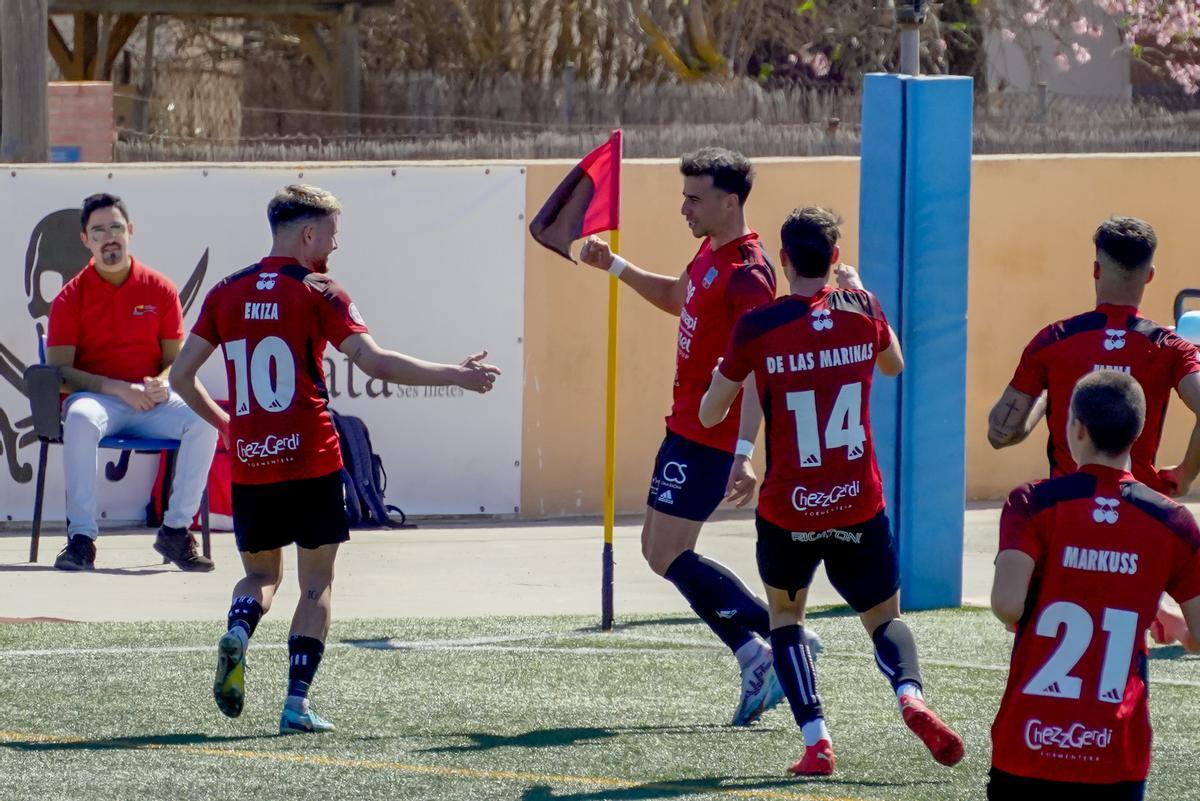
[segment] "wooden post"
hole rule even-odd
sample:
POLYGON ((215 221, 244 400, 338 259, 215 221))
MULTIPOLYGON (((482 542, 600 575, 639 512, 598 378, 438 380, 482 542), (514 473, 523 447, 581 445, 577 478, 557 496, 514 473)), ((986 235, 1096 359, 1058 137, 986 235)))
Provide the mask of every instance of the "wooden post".
POLYGON ((49 25, 48 0, 0 0, 0 29, 3 41, 0 51, 0 80, 4 112, 0 128, 0 162, 42 162, 48 159, 48 74, 46 50, 46 33, 49 25))
POLYGON ((145 37, 145 51, 142 68, 141 83, 139 89, 139 98, 137 102, 135 127, 142 133, 149 133, 150 105, 154 82, 154 50, 157 21, 157 15, 148 15, 145 37))
POLYGON ((348 133, 359 133, 361 128, 359 115, 361 111, 361 77, 359 33, 360 6, 356 3, 351 3, 343 7, 338 21, 337 28, 340 40, 338 46, 339 76, 334 80, 340 80, 341 86, 340 94, 341 106, 339 110, 344 113, 344 130, 348 133))
POLYGON ((96 81, 106 80, 107 62, 106 56, 112 29, 113 15, 101 12, 98 19, 99 29, 95 60, 92 66, 91 75, 91 80, 96 81))

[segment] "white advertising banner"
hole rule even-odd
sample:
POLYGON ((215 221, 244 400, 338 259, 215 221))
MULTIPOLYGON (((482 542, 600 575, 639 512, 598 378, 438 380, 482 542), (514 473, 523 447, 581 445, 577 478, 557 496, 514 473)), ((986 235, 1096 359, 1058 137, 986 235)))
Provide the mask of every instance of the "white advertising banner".
MULTIPOLYGON (((364 419, 388 475, 387 501, 414 515, 513 514, 519 505, 523 377, 525 174, 520 166, 365 165, 314 167, 180 165, 3 167, 0 177, 0 457, 0 511, 9 521, 31 520, 37 456, 21 374, 37 357, 37 332, 45 328, 49 304, 61 287, 85 265, 89 255, 79 240, 79 207, 84 196, 108 191, 124 198, 133 224, 132 254, 176 283, 185 307, 185 327, 193 325, 205 294, 218 280, 265 257, 271 244, 265 209, 277 188, 289 183, 312 183, 332 191, 342 203, 337 250, 330 258, 330 274, 350 293, 376 340, 384 347, 429 360, 454 363, 483 349, 504 372, 492 392, 482 396, 452 388, 399 387, 366 377, 331 346, 325 357, 332 408, 364 419)), ((106 480, 102 466, 119 452, 102 450, 98 490, 101 522, 142 520, 158 459, 135 454, 129 472, 119 483, 106 480)), ((52 445, 47 477, 45 520, 64 520, 61 448, 52 445)), ((219 350, 200 373, 214 398, 228 397, 219 350)))

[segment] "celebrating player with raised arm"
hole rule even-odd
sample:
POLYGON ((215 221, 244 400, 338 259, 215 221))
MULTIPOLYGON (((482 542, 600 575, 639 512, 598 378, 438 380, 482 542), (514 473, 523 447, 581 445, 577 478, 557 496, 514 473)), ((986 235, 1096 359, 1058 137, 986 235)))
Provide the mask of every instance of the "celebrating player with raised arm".
POLYGON ((681 275, 674 277, 646 272, 612 253, 605 241, 593 236, 585 242, 579 257, 584 263, 613 273, 656 307, 679 317, 673 404, 651 479, 641 543, 643 554, 653 571, 671 581, 701 618, 735 655, 741 671, 742 694, 731 724, 748 725, 783 698, 773 671, 766 607, 729 568, 694 551, 701 528, 727 494, 743 506, 753 494, 756 477, 746 470, 730 475, 735 451, 749 453, 759 421, 757 408, 747 409, 752 418, 743 423, 752 432, 746 442, 739 442, 739 415, 710 431, 696 419, 700 398, 737 317, 744 311, 769 302, 775 294, 775 272, 756 234, 746 223, 744 208, 753 181, 752 165, 742 154, 719 148, 708 148, 682 157, 683 199, 681 210, 693 235, 704 242, 681 275))
POLYGON ((1138 481, 1128 470, 1130 455, 1146 418, 1146 397, 1135 379, 1120 371, 1097 371, 1080 379, 1070 400, 1064 439, 1076 469, 1066 475, 1019 487, 1010 494, 1000 521, 1000 551, 996 560, 991 606, 999 619, 1016 630, 1008 683, 992 729, 993 753, 989 801, 1033 801, 1081 798, 1090 801, 1141 801, 1151 758, 1151 733, 1147 699, 1147 652, 1144 636, 1164 591, 1180 602, 1188 630, 1184 646, 1200 652, 1200 533, 1191 512, 1138 481))
POLYGON ((489 391, 499 370, 482 362, 486 351, 455 365, 430 363, 379 348, 347 293, 326 275, 329 255, 337 248, 338 201, 327 190, 296 184, 282 189, 270 202, 267 214, 273 237, 272 252, 261 261, 224 279, 210 291, 171 374, 171 386, 198 414, 217 428, 234 454, 232 496, 235 536, 246 574, 234 588, 227 633, 220 639, 214 697, 221 712, 235 718, 243 709, 245 660, 248 643, 282 581, 282 548, 297 544, 300 593, 289 636, 289 687, 279 726, 281 733, 332 731, 334 725, 309 708, 308 691, 320 663, 331 618, 331 591, 337 547, 349 539, 341 473, 343 463, 328 404, 323 365, 327 342, 336 345, 362 372, 386 382, 414 385, 454 385, 480 393, 489 391), (195 375, 218 345, 223 346, 233 415, 216 406, 195 375))
POLYGON ((869 410, 870 389, 876 365, 885 375, 896 376, 903 368, 902 350, 875 297, 864 289, 853 267, 837 265, 837 288, 826 286, 838 258, 839 219, 824 208, 795 209, 783 225, 781 258, 792 293, 740 317, 698 412, 702 424, 713 427, 725 419, 743 381, 759 395, 767 423, 768 462, 757 511, 759 572, 766 586, 776 670, 806 743, 806 755, 789 769, 796 775, 829 775, 836 764, 816 685, 814 667, 802 635, 808 587, 822 560, 831 583, 853 608, 873 640, 876 663, 895 691, 903 719, 942 764, 955 765, 963 756, 963 741, 925 705, 915 642, 906 624, 900 620, 898 549, 885 512, 882 484, 874 453, 869 410))

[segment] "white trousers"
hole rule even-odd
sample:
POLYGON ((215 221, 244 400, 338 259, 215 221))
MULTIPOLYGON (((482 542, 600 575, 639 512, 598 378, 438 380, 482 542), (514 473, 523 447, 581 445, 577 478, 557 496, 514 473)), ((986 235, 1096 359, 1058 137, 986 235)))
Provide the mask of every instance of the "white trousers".
POLYGON ((79 534, 95 539, 98 533, 96 518, 96 493, 100 438, 117 435, 181 440, 181 445, 177 453, 169 506, 164 516, 164 525, 175 528, 188 528, 199 507, 218 438, 217 431, 193 412, 179 396, 172 391, 169 399, 147 411, 138 411, 116 397, 91 392, 76 392, 69 396, 64 414, 64 444, 63 451, 66 487, 66 512, 68 520, 68 537, 79 534))

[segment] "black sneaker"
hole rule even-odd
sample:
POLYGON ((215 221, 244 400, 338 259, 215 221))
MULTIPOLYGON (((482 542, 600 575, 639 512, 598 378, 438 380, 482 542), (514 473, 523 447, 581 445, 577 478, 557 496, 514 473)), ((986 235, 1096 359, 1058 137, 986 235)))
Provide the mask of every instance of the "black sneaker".
POLYGON ((181 570, 192 572, 208 572, 214 569, 214 562, 198 552, 196 538, 185 528, 171 528, 164 525, 158 531, 153 548, 167 560, 173 563, 181 570))
POLYGON ((68 571, 94 570, 96 549, 94 542, 91 538, 79 534, 70 536, 67 544, 57 556, 54 565, 56 569, 68 571))

